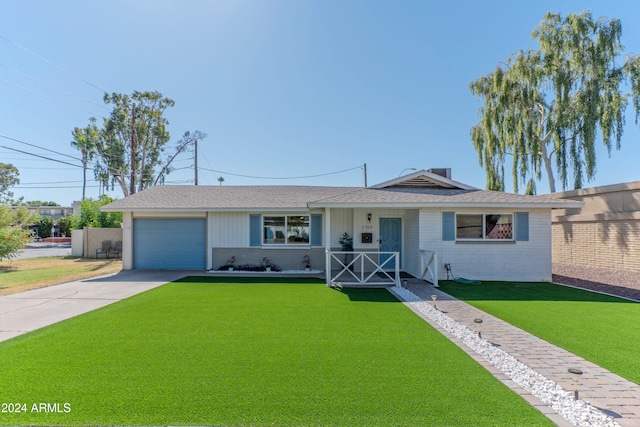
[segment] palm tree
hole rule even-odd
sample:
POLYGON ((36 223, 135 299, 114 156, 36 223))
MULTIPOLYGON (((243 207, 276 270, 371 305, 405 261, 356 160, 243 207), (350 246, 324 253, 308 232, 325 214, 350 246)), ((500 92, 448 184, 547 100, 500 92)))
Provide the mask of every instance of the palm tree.
POLYGON ((90 124, 84 128, 74 128, 72 133, 73 137, 73 141, 71 141, 71 145, 75 148, 81 151, 82 155, 83 173, 83 178, 82 199, 84 200, 86 196, 86 174, 88 161, 93 159, 99 135, 99 130, 96 125, 96 119, 93 117, 90 118, 90 124))
POLYGON ((220 176, 218 179, 218 180, 220 184, 220 187, 224 181, 224 177, 220 176))

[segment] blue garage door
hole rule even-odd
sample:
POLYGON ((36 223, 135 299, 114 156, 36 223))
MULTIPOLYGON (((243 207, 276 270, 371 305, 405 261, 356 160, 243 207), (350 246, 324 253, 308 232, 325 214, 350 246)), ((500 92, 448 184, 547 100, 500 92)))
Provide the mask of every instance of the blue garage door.
POLYGON ((134 219, 133 246, 133 268, 138 269, 205 269, 206 259, 206 224, 204 219, 134 219))

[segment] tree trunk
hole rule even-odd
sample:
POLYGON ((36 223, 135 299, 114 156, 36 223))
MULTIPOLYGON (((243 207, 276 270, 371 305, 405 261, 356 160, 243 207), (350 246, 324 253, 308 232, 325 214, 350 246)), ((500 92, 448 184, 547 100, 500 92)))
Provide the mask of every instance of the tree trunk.
POLYGON ((548 154, 547 143, 550 139, 551 134, 549 133, 546 137, 539 142, 541 155, 544 163, 548 178, 549 184, 549 189, 551 193, 556 192, 554 174, 553 170, 553 166, 551 162, 551 155, 548 154))

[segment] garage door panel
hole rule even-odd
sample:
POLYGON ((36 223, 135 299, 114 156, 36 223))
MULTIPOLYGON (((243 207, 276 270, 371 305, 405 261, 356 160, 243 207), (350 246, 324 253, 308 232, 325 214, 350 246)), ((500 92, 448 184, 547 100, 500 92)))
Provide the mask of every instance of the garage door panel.
POLYGON ((204 219, 134 219, 133 265, 137 269, 205 269, 206 261, 206 223, 204 219))

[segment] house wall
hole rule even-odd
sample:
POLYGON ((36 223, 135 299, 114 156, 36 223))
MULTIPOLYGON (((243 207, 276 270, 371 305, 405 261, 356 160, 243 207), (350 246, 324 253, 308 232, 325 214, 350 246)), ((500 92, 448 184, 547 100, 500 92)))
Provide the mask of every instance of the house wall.
POLYGON ((581 201, 585 203, 581 209, 559 210, 554 212, 552 219, 553 259, 554 263, 618 269, 623 270, 640 271, 640 181, 550 194, 553 197, 581 201))
POLYGON ((237 212, 227 213, 216 212, 208 214, 208 231, 210 244, 209 247, 220 248, 220 247, 235 248, 248 247, 250 242, 249 229, 249 213, 235 213, 237 212))
POLYGON ((404 222, 404 234, 403 267, 406 272, 409 272, 416 277, 420 277, 421 274, 420 253, 419 254, 421 238, 420 225, 421 218, 419 209, 413 209, 405 211, 404 222))
MULTIPOLYGON (((345 232, 354 237, 354 214, 353 209, 331 209, 330 214, 330 222, 331 226, 330 233, 330 241, 328 246, 335 250, 340 250, 340 239, 345 232)), ((355 237, 354 239, 354 246, 355 244, 355 237)), ((323 240, 323 244, 325 244, 324 239, 323 240)))
MULTIPOLYGON (((305 255, 309 255, 312 268, 323 270, 325 263, 325 254, 324 247, 295 246, 285 247, 271 247, 267 246, 255 247, 250 247, 250 213, 244 212, 209 212, 208 217, 208 234, 210 251, 208 255, 208 269, 217 269, 225 265, 232 256, 236 258, 236 265, 251 264, 257 266, 261 265, 263 258, 268 258, 272 263, 285 270, 301 270, 305 267, 302 262, 305 255)), ((348 212, 341 212, 337 210, 331 212, 331 221, 332 239, 338 247, 339 230, 352 231, 352 214, 348 212)), ((292 214, 284 210, 283 212, 269 212, 268 215, 292 214)), ((323 213, 315 210, 309 213, 323 213)), ((323 244, 325 238, 323 232, 323 244)))
MULTIPOLYGON (((420 248, 438 253, 438 274, 441 280, 446 278, 445 262, 451 264, 453 276, 476 280, 488 280, 551 281, 551 221, 549 209, 535 209, 529 211, 529 240, 512 242, 459 242, 442 240, 442 212, 446 210, 458 213, 483 213, 477 209, 420 209, 420 248)), ((417 276, 421 275, 419 263, 411 263, 405 271, 417 276)), ((514 213, 514 210, 491 209, 489 213, 514 213)))
MULTIPOLYGON (((354 250, 377 251, 379 246, 379 231, 380 217, 402 218, 402 269, 417 277, 421 276, 421 265, 420 248, 438 253, 438 275, 445 279, 444 263, 451 263, 454 276, 482 280, 509 280, 538 281, 551 279, 551 209, 538 209, 529 211, 529 240, 513 242, 459 242, 442 240, 442 212, 454 209, 335 209, 330 210, 329 246, 334 250, 340 250, 339 239, 345 231, 354 238, 354 250), (372 243, 361 243, 362 232, 371 232, 373 236, 372 243), (373 218, 368 220, 369 212, 373 218)), ((327 236, 323 230, 323 247, 250 247, 249 213, 219 212, 211 212, 188 215, 135 214, 135 218, 182 218, 207 216, 207 269, 215 269, 226 264, 227 260, 234 255, 237 265, 248 264, 261 265, 264 256, 283 269, 303 269, 303 255, 309 255, 313 269, 325 269, 324 247, 327 236)), ((133 215, 124 213, 124 243, 123 254, 124 268, 132 268, 132 235, 133 215)), ((459 213, 482 213, 477 209, 455 209, 459 213)), ((503 210, 491 209, 490 213, 514 213, 514 210, 503 210)))

